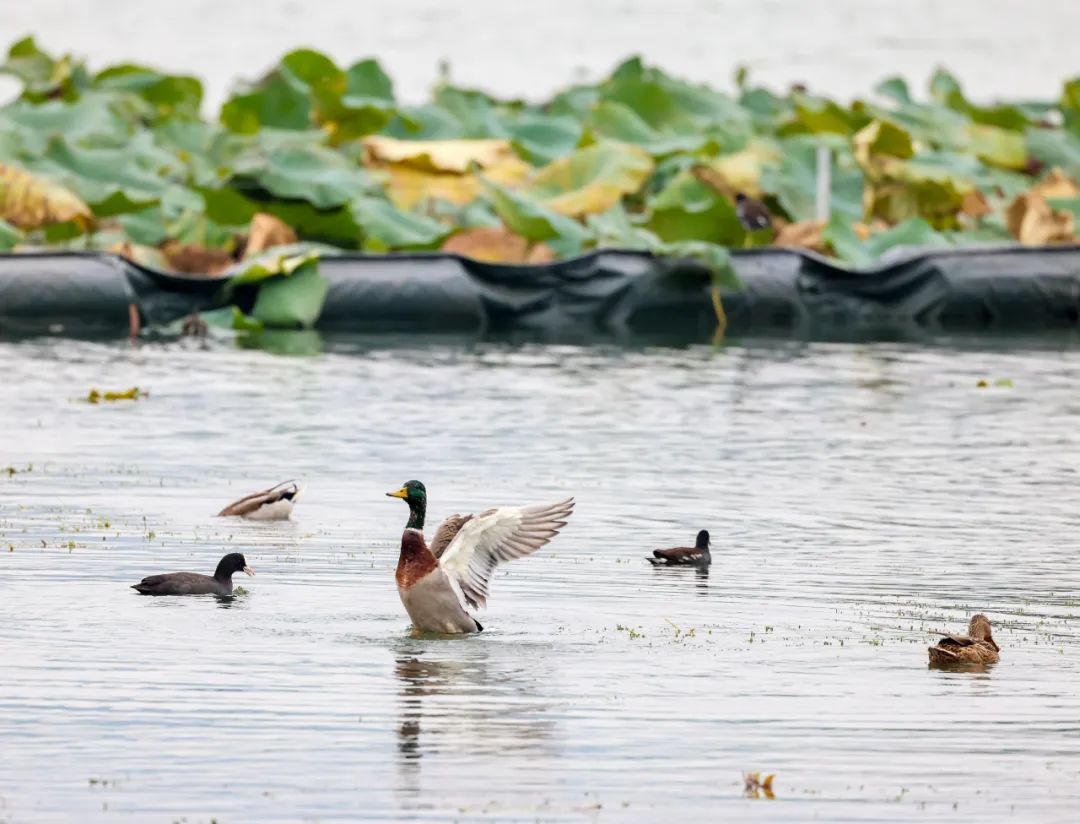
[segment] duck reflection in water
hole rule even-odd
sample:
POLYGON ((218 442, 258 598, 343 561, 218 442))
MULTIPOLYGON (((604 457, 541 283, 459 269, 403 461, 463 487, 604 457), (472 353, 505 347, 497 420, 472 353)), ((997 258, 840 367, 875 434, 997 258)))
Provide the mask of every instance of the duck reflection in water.
POLYGON ((398 751, 403 793, 419 797, 421 761, 439 768, 441 780, 452 779, 462 756, 498 755, 501 760, 521 756, 528 760, 542 754, 555 757, 551 740, 556 724, 544 717, 549 706, 535 693, 543 680, 537 673, 507 661, 505 667, 492 662, 486 652, 463 650, 461 642, 442 640, 439 653, 448 657, 436 659, 430 656, 430 650, 411 644, 397 654, 394 672, 399 684, 400 716, 398 727, 398 751))

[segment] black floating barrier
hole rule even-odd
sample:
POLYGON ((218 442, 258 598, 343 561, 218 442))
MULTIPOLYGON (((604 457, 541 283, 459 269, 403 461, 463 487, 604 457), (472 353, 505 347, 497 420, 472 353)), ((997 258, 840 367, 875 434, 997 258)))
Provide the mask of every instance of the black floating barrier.
MULTIPOLYGON (((689 340, 711 335, 718 325, 708 271, 697 263, 657 258, 645 252, 605 250, 550 264, 519 266, 483 263, 448 254, 346 255, 323 257, 319 267, 330 286, 317 328, 328 331, 520 334, 567 338, 601 335, 673 335, 689 340)), ((729 335, 840 339, 911 339, 951 333, 1024 333, 1072 329, 1080 325, 1080 245, 1045 247, 1006 246, 919 251, 861 270, 844 270, 822 256, 800 250, 767 249, 736 251, 732 259, 743 288, 720 292, 729 335)), ((0 334, 127 334, 133 318, 150 327, 222 305, 225 276, 205 277, 158 272, 105 253, 28 253, 0 255, 0 334)), ((233 299, 249 310, 254 290, 240 288, 233 299)))

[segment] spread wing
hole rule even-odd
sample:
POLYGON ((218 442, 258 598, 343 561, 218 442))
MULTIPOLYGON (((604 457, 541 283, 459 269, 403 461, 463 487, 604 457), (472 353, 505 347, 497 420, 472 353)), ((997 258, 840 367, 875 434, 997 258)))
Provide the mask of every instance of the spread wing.
POLYGON ((469 518, 460 526, 439 560, 441 566, 459 587, 467 603, 474 607, 485 607, 491 575, 498 564, 532 554, 558 533, 573 510, 574 502, 572 498, 558 503, 517 508, 502 508, 491 510, 469 518))
POLYGON ((227 516, 240 516, 248 514, 265 505, 271 504, 283 499, 294 500, 298 497, 300 490, 295 480, 290 480, 265 490, 248 495, 230 504, 218 513, 218 517, 227 516))
POLYGON ((431 552, 436 558, 440 558, 465 523, 472 519, 474 515, 464 515, 454 514, 445 519, 436 532, 429 548, 431 552))

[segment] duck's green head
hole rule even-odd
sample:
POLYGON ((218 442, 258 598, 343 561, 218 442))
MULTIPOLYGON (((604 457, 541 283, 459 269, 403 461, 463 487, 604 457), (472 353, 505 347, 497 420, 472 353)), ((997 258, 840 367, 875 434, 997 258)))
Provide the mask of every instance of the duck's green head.
POLYGON ((406 528, 423 529, 426 510, 426 490, 423 483, 415 480, 409 480, 400 489, 385 494, 390 497, 400 498, 406 501, 410 509, 410 517, 406 528))

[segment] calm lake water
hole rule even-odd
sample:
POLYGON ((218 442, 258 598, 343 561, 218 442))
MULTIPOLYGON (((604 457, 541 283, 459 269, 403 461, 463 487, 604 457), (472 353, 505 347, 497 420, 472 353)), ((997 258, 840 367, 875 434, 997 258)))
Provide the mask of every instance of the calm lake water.
POLYGON ((1080 350, 981 351, 887 345, 763 344, 647 350, 451 343, 439 346, 329 338, 320 357, 285 357, 216 344, 206 351, 176 343, 138 346, 53 340, 0 343, 6 381, 0 416, 0 463, 19 470, 0 485, 0 822, 227 822, 396 820, 683 821, 1072 821, 1080 803, 1080 560, 1077 539, 1080 350), (451 512, 577 496, 578 508, 562 535, 536 556, 500 568, 481 635, 457 639, 413 638, 392 581, 406 507, 382 494, 413 477, 427 482, 432 521, 451 512), (258 573, 234 600, 144 598, 127 588, 146 574, 182 569, 210 572, 225 551, 243 551, 258 573), (976 609, 992 617, 1003 661, 984 674, 928 670, 925 649, 935 630, 960 630, 976 609), (292 476, 308 485, 291 523, 256 524, 211 517, 229 499, 292 476), (652 569, 642 558, 654 547, 688 543, 700 527, 712 530, 715 560, 709 575, 652 569), (148 400, 95 406, 78 401, 90 389, 134 386, 150 390, 148 400), (775 772, 775 800, 744 798, 743 771, 775 772))
MULTIPOLYGON (((236 78, 256 78, 281 55, 302 45, 321 49, 347 65, 360 57, 377 56, 394 79, 400 96, 409 102, 425 99, 442 60, 449 62, 453 81, 508 96, 543 97, 575 81, 600 79, 629 54, 640 53, 673 72, 729 89, 736 66, 747 65, 754 80, 783 90, 792 82, 805 82, 818 91, 841 96, 865 95, 884 77, 900 74, 922 88, 936 65, 949 66, 977 98, 1058 98, 1063 79, 1078 74, 1074 35, 1080 28, 1080 4, 1072 0, 831 0, 812 4, 802 0, 588 0, 546 0, 541 5, 489 0, 450 3, 445 0, 324 0, 315 4, 294 0, 102 0, 77 4, 67 0, 36 0, 32 3, 4 3, 2 44, 26 33, 35 33, 42 45, 87 56, 94 67, 131 60, 205 78, 209 108, 215 110, 236 78)), ((0 100, 17 87, 0 77, 0 100)))

